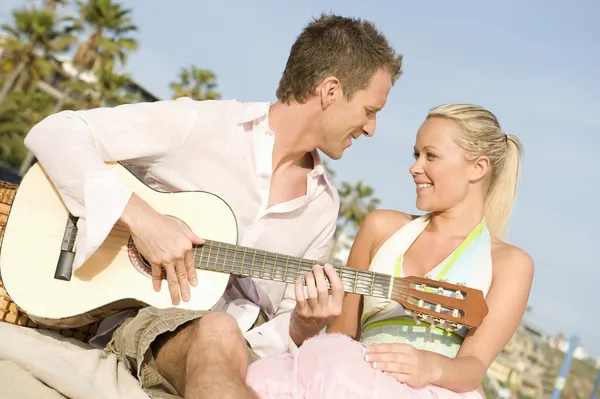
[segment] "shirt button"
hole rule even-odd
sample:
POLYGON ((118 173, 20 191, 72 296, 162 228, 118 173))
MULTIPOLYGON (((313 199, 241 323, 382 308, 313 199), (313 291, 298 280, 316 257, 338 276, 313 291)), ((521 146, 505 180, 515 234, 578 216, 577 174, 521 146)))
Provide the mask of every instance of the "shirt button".
POLYGON ((267 173, 262 173, 260 176, 264 179, 266 179, 268 177, 267 173))
POLYGON ((265 133, 266 135, 271 136, 274 134, 271 130, 267 130, 265 133))

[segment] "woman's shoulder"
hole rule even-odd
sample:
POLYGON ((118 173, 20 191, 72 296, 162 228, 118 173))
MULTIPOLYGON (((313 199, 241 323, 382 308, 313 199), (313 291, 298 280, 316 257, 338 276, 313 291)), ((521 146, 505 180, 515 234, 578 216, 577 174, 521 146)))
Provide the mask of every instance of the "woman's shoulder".
POLYGON ((384 242, 400 229, 420 216, 405 213, 394 210, 382 209, 378 209, 371 212, 366 216, 359 229, 364 234, 368 234, 371 238, 376 247, 380 246, 384 242))
POLYGON ((493 274, 502 273, 529 275, 533 276, 534 262, 529 253, 517 246, 507 243, 493 237, 491 251, 493 270, 493 274))

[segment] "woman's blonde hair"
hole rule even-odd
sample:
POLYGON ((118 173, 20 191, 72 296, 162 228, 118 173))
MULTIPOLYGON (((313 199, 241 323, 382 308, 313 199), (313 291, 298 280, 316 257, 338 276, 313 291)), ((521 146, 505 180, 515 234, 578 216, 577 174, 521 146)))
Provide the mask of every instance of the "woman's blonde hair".
POLYGON ((445 104, 430 110, 426 118, 439 117, 454 121, 458 125, 457 143, 465 152, 468 160, 474 160, 478 157, 483 156, 487 157, 490 161, 491 166, 490 175, 485 201, 485 211, 484 215, 489 231, 500 239, 504 239, 506 235, 517 192, 520 175, 522 146, 518 138, 512 135, 508 135, 503 132, 495 115, 482 107, 471 104, 445 104))

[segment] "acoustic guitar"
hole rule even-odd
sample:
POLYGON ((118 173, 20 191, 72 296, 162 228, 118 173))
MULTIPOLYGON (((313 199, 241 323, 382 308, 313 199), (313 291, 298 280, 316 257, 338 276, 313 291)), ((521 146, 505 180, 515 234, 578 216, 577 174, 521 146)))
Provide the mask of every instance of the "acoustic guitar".
MULTIPOLYGON (((150 306, 161 308, 173 307, 169 292, 164 286, 159 293, 152 290, 151 267, 137 251, 127 227, 117 221, 102 244, 82 266, 73 270, 78 231, 75 218, 71 215, 42 167, 36 163, 24 176, 17 190, 8 217, 0 250, 0 272, 5 289, 18 307, 37 323, 51 327, 72 328, 91 323, 123 309, 150 306)), ((195 191, 171 193, 158 192, 146 185, 119 163, 107 163, 134 192, 159 212, 179 218, 207 242, 193 248, 198 285, 191 288, 191 301, 179 303, 178 308, 208 310, 216 304, 226 289, 230 275, 242 276, 291 283, 312 268, 314 261, 237 245, 237 226, 236 217, 227 203, 212 193, 195 191)), ((343 266, 334 266, 347 292, 390 299, 399 303, 416 318, 453 330, 478 327, 488 310, 482 292, 463 285, 417 277, 397 277, 343 266)))

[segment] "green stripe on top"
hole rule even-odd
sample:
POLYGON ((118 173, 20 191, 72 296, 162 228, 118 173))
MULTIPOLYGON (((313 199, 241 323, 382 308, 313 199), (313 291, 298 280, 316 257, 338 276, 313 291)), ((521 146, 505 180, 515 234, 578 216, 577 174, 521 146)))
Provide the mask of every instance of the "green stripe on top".
POLYGON ((417 324, 414 319, 404 316, 381 320, 370 323, 363 328, 363 333, 369 331, 374 328, 386 326, 399 326, 414 327, 425 330, 432 330, 436 331, 440 335, 451 337, 459 342, 463 342, 464 338, 458 334, 438 327, 435 327, 432 329, 430 324, 426 322, 421 322, 421 324, 417 324))
POLYGON ((436 280, 440 280, 444 278, 447 273, 458 258, 466 249, 471 243, 474 240, 480 235, 483 230, 484 225, 484 221, 482 221, 469 235, 454 252, 444 267, 440 272, 435 278, 436 280))
MULTIPOLYGON (((485 225, 485 221, 482 221, 465 239, 459 246, 451 255, 447 262, 442 269, 434 279, 439 280, 443 279, 448 272, 456 261, 460 256, 467 248, 482 232, 485 225)), ((394 277, 403 277, 403 271, 402 267, 404 254, 399 256, 394 265, 394 277)))
POLYGON ((402 271, 403 255, 400 255, 396 261, 394 265, 394 277, 402 277, 402 271))

